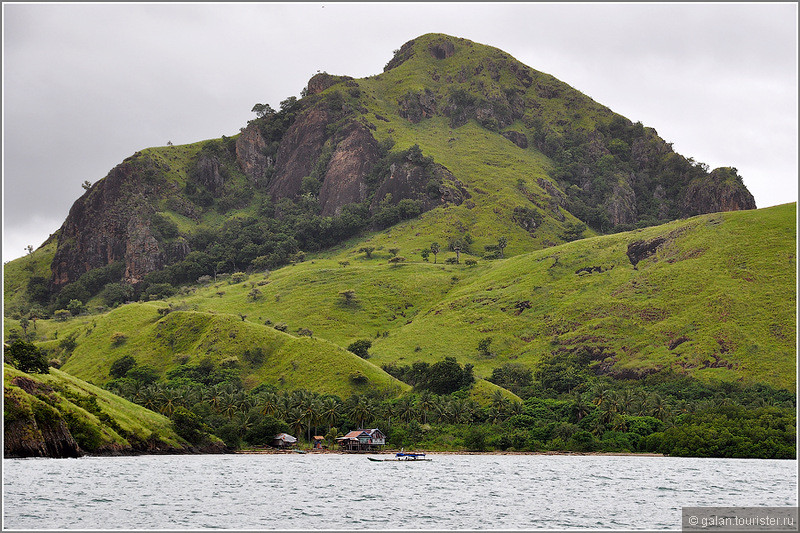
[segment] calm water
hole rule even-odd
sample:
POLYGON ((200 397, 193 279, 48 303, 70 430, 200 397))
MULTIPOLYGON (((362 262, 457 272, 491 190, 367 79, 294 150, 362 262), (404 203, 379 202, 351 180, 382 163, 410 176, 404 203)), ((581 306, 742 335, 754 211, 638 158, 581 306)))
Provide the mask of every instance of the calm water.
POLYGON ((431 455, 432 461, 413 463, 370 462, 364 455, 292 455, 236 455, 158 456, 5 460, 3 464, 4 529, 266 529, 270 530, 493 529, 680 529, 681 506, 797 506, 797 461, 701 459, 652 457, 431 455))

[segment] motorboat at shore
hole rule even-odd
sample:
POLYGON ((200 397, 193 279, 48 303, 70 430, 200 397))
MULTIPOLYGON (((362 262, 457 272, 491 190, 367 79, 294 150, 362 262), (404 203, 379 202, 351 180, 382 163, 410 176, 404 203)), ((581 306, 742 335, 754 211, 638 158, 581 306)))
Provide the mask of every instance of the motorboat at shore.
POLYGON ((369 461, 380 462, 386 462, 409 461, 431 461, 431 459, 426 458, 426 454, 422 452, 417 453, 413 452, 405 452, 401 451, 396 453, 394 458, 388 459, 381 459, 372 457, 368 457, 369 461))

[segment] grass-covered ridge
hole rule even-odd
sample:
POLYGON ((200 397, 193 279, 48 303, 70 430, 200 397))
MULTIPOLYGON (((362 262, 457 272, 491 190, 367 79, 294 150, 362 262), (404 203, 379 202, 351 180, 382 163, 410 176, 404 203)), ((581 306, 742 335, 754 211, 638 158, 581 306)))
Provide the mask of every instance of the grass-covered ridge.
POLYGON ((4 363, 4 425, 6 429, 6 440, 17 440, 22 434, 22 440, 30 444, 43 440, 41 430, 47 427, 54 428, 49 423, 63 420, 68 431, 83 452, 96 453, 142 451, 180 451, 188 448, 190 444, 177 435, 170 420, 163 415, 153 412, 52 367, 49 374, 26 374, 4 363))
MULTIPOLYGON (((113 378, 109 373, 113 362, 125 356, 132 356, 138 365, 147 365, 163 375, 184 365, 196 365, 207 359, 216 367, 236 370, 248 389, 265 382, 289 390, 305 388, 319 392, 344 396, 371 388, 385 390, 395 395, 409 388, 377 367, 340 347, 322 339, 291 335, 225 312, 175 311, 161 316, 167 305, 127 304, 107 314, 85 320, 72 319, 80 325, 70 327, 76 334, 76 346, 62 367, 64 371, 99 384, 106 383, 113 378), (245 352, 260 349, 259 360, 249 360, 245 352)), ((49 346, 58 346, 58 340, 50 340, 49 346)))

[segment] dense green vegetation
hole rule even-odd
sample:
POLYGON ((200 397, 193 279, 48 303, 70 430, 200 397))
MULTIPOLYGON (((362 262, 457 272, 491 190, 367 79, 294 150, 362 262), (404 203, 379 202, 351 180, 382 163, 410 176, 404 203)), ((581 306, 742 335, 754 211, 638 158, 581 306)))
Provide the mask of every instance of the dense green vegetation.
MULTIPOLYGON (((304 390, 282 391, 263 385, 246 392, 234 375, 214 374, 212 365, 174 373, 163 383, 148 382, 132 376, 109 383, 110 390, 170 417, 195 418, 199 436, 206 430, 221 436, 230 447, 270 445, 273 434, 289 430, 310 447, 312 435, 324 435, 329 446, 335 448, 335 438, 355 428, 378 427, 386 433, 388 446, 433 450, 512 451, 646 452, 693 456, 783 458, 795 458, 796 407, 794 394, 762 385, 746 387, 725 383, 705 384, 691 378, 657 374, 641 382, 622 383, 594 377, 580 390, 561 394, 552 389, 534 389, 525 401, 512 401, 498 390, 488 404, 481 406, 461 390, 442 395, 432 392, 429 382, 418 383, 413 394, 394 399, 382 398, 374 393, 352 395, 346 398, 304 390)), ((440 374, 453 362, 441 361, 440 374)), ((415 374, 426 375, 425 369, 417 368, 415 374)))

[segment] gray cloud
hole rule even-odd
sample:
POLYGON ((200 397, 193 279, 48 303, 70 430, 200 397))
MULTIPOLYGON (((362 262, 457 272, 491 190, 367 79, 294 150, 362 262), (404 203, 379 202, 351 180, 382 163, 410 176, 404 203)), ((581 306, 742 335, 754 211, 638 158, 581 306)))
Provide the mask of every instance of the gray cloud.
POLYGON ((253 116, 249 109, 258 101, 277 106, 286 96, 297 95, 317 70, 360 77, 380 73, 396 47, 427 32, 448 33, 502 49, 533 68, 551 74, 617 112, 654 128, 680 153, 715 166, 736 166, 761 207, 797 200, 797 4, 559 4, 403 3, 187 4, 4 4, 4 44, 4 224, 3 261, 22 255, 25 244, 38 245, 63 222, 84 180, 97 181, 125 157, 148 146, 188 143, 235 133, 253 116))

